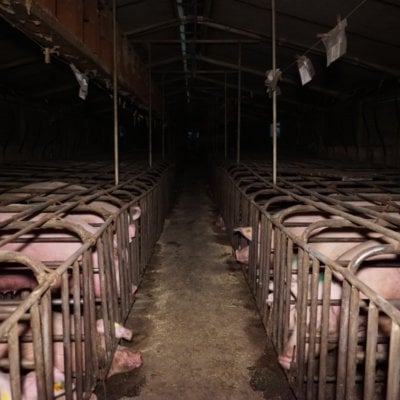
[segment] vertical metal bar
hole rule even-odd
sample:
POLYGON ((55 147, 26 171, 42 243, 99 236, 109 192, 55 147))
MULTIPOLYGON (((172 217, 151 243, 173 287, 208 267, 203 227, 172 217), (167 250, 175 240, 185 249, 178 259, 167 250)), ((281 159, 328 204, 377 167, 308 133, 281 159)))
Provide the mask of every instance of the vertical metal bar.
POLYGON ((224 77, 224 103, 225 101, 224 110, 224 158, 226 161, 227 157, 227 75, 225 72, 224 77))
POLYGON ((152 92, 151 71, 152 56, 151 51, 151 43, 148 43, 148 48, 149 68, 148 72, 149 78, 148 77, 149 93, 149 123, 149 150, 148 148, 149 154, 149 166, 152 167, 152 92))
MULTIPOLYGON (((12 327, 9 334, 8 339, 9 356, 10 368, 10 383, 12 399, 19 400, 21 399, 21 392, 20 353, 20 347, 18 331, 18 323, 15 323, 12 327)), ((0 390, 0 399, 8 399, 7 393, 3 394, 2 390, 0 390)))
MULTIPOLYGON (((274 89, 272 93, 272 107, 273 121, 272 125, 273 147, 273 184, 276 185, 277 173, 277 136, 276 138, 277 133, 276 129, 277 117, 277 103, 276 90, 274 89)), ((273 75, 275 78, 276 72, 276 38, 275 33, 276 29, 275 24, 275 0, 271 0, 272 4, 271 3, 272 21, 272 63, 273 75)))
POLYGON ((237 121, 237 148, 236 159, 236 163, 240 163, 240 155, 241 123, 241 44, 239 41, 238 48, 238 109, 237 114, 238 112, 237 121))
POLYGON ((378 326, 379 310, 376 305, 372 302, 370 302, 368 310, 368 318, 366 352, 365 357, 364 390, 364 400, 373 400, 375 397, 375 389, 376 367, 375 360, 376 362, 376 349, 378 337, 378 326))
POLYGON ((347 360, 346 383, 345 391, 346 399, 351 399, 356 397, 355 392, 356 389, 355 384, 356 378, 357 360, 358 340, 359 318, 359 293, 357 288, 353 287, 351 289, 350 306, 349 329, 348 339, 347 360))
POLYGON ((163 74, 162 81, 162 160, 165 160, 165 89, 164 76, 163 74))
POLYGON ((116 6, 116 0, 113 0, 113 98, 114 120, 114 151, 115 173, 115 184, 118 185, 119 181, 119 159, 118 136, 118 97, 118 80, 117 67, 118 69, 117 60, 117 29, 116 6))
POLYGON ((400 326, 393 321, 392 322, 392 326, 390 338, 389 357, 388 370, 387 387, 386 400, 399 399, 400 389, 399 383, 400 381, 400 364, 398 361, 398 356, 400 349, 400 326))

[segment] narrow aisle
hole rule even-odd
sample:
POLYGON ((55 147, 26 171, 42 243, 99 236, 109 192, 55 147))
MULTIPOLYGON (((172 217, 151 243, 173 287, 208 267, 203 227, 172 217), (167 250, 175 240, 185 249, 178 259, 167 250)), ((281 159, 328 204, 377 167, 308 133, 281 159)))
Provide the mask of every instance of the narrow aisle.
POLYGON ((177 203, 168 218, 151 263, 148 267, 127 325, 134 329, 134 348, 141 351, 144 360, 139 372, 143 379, 140 395, 134 399, 144 400, 163 399, 208 400, 212 399, 223 400, 264 399, 263 393, 254 391, 250 386, 251 372, 250 368, 256 365, 263 356, 267 340, 252 298, 239 266, 232 260, 230 247, 225 234, 214 227, 216 216, 212 203, 206 192, 206 184, 201 178, 187 178, 177 203))

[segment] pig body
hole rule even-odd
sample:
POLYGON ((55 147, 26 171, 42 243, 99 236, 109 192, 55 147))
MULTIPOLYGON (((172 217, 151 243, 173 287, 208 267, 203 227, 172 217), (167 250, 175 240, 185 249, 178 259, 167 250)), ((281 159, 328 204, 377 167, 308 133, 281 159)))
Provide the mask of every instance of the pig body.
MULTIPOLYGON (((358 270, 356 274, 357 278, 387 300, 400 298, 400 268, 387 266, 385 267, 374 267, 374 265, 369 264, 358 270)), ((292 332, 287 341, 281 354, 279 354, 278 360, 284 369, 289 369, 295 355, 295 350, 297 343, 297 311, 296 307, 291 307, 290 311, 291 315, 289 328, 292 332)), ((346 260, 347 262, 355 257, 362 251, 381 244, 379 238, 358 244, 338 257, 338 261, 346 260)), ((341 307, 332 304, 329 308, 329 317, 328 334, 334 336, 338 336, 341 307)), ((342 282, 333 279, 331 286, 330 300, 341 300, 342 282)), ((390 324, 387 324, 386 317, 379 320, 379 333, 390 336, 390 324)), ((372 257, 367 260, 374 262, 382 261, 389 262, 397 257, 395 254, 384 254, 386 255, 372 257)), ((297 299, 297 285, 296 280, 292 278, 291 294, 297 299)), ((318 306, 317 313, 317 332, 321 329, 321 306, 318 306)), ((365 319, 359 318, 359 333, 365 331, 365 319)), ((322 299, 323 282, 318 282, 318 300, 322 299)), ((307 312, 307 324, 309 324, 309 306, 307 312)), ((305 353, 307 358, 308 352, 308 346, 307 344, 305 353)), ((318 347, 315 352, 318 354, 318 347)), ((392 240, 386 239, 390 242, 392 240)))

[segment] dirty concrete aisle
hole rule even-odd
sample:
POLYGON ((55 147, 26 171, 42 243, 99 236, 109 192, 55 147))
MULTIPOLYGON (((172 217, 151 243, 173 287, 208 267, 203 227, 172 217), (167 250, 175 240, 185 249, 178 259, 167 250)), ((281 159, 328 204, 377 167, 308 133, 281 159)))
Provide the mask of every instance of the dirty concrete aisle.
MULTIPOLYGON (((254 391, 249 383, 255 367, 266 357, 264 351, 267 340, 252 298, 239 266, 232 257, 226 234, 215 227, 216 211, 207 193, 205 179, 188 175, 184 180, 181 192, 165 224, 164 230, 138 292, 136 301, 127 324, 134 332, 133 348, 141 351, 144 364, 135 374, 134 378, 127 376, 124 381, 116 380, 115 389, 109 386, 107 399, 117 398, 116 393, 121 391, 122 385, 126 388, 123 399, 151 400, 155 399, 220 400, 264 399, 262 391, 254 391), (135 386, 139 396, 134 398, 127 388, 135 386)), ((279 378, 273 386, 281 388, 279 378)), ((271 354, 275 366, 276 355, 271 354)))

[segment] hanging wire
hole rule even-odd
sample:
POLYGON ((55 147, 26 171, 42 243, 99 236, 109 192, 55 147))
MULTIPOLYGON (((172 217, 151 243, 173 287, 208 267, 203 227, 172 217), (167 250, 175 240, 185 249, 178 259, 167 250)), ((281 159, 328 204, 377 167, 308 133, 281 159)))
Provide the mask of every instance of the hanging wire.
MULTIPOLYGON (((354 7, 343 19, 347 19, 351 16, 361 7, 369 0, 362 0, 359 4, 354 7)), ((322 41, 322 38, 321 38, 317 41, 302 54, 301 56, 305 56, 310 52, 316 48, 322 41)), ((288 70, 295 65, 296 65, 297 61, 298 60, 296 60, 291 63, 286 68, 282 70, 282 73, 286 72, 288 70)))

